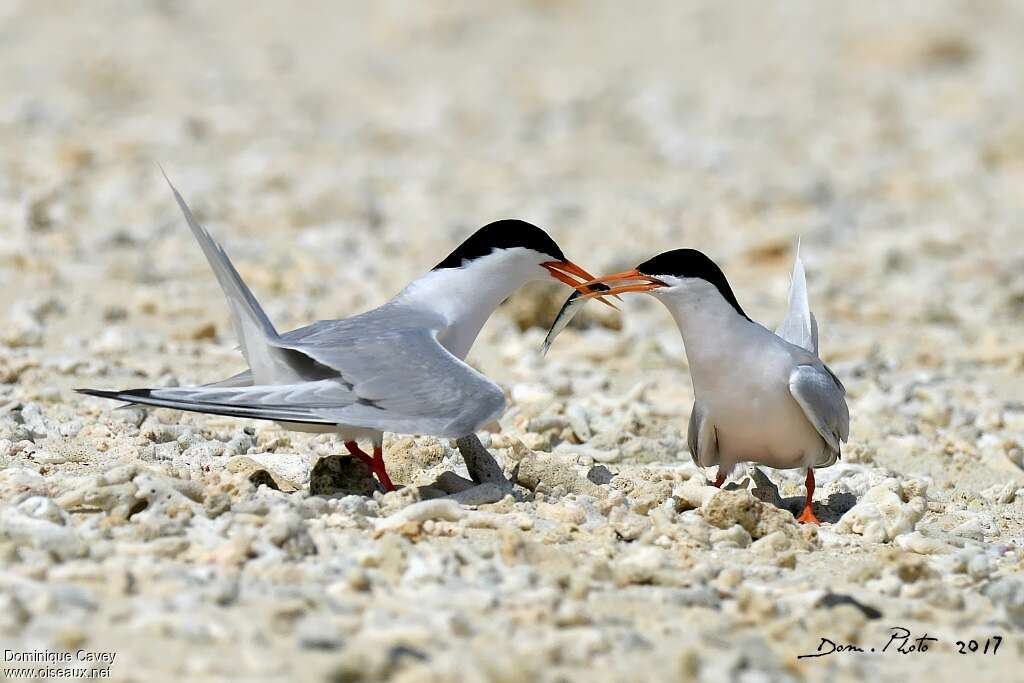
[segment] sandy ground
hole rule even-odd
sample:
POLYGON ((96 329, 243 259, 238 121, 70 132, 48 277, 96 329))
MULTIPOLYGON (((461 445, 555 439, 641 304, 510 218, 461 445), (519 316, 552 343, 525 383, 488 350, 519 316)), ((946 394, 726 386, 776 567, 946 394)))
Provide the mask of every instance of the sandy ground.
MULTIPOLYGON (((70 2, 7 1, 0 8, 0 639, 5 653, 113 652, 112 680, 515 681, 908 681, 1018 680, 1024 645, 1024 472, 1022 468, 1024 344, 1024 89, 1024 11, 1019 3, 787 2, 771 10, 754 3, 611 2, 433 3, 70 2), (478 489, 452 497, 463 462, 450 443, 389 434, 386 457, 402 492, 372 495, 333 437, 289 434, 272 425, 158 410, 124 410, 73 390, 209 382, 242 369, 220 293, 158 173, 159 161, 227 249, 280 329, 358 312, 385 300, 483 223, 514 215, 547 227, 571 257, 593 271, 619 270, 667 248, 696 246, 722 264, 748 314, 772 327, 782 317, 795 240, 800 235, 824 356, 848 387, 853 433, 841 463, 819 474, 820 529, 797 526, 789 513, 742 490, 716 493, 690 461, 684 434, 693 396, 681 341, 666 311, 652 299, 631 298, 622 317, 590 309, 544 359, 539 345, 565 290, 528 286, 492 316, 469 359, 509 390, 510 406, 497 431, 480 436, 520 484, 510 493, 478 489), (927 633, 928 652, 882 652, 895 626, 907 629, 906 651, 927 633), (866 650, 810 659, 824 638, 866 650)), ((802 491, 802 473, 765 471, 791 507, 802 491)), ((739 473, 732 488, 752 488, 751 474, 739 473)))

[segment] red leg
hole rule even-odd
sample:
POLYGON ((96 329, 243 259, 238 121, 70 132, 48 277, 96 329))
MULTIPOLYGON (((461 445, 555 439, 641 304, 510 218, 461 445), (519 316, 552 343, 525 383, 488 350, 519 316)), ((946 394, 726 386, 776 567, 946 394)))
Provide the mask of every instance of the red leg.
POLYGON ((815 515, 813 511, 812 500, 815 487, 815 482, 813 472, 813 468, 808 467, 806 481, 806 498, 804 510, 798 518, 797 516, 797 521, 801 523, 811 523, 816 525, 820 525, 820 521, 815 515))
POLYGON ((351 455, 358 458, 367 465, 367 466, 377 478, 386 491, 394 491, 395 487, 392 483, 386 471, 381 447, 375 447, 373 457, 366 453, 359 447, 356 441, 349 441, 344 443, 351 455))
POLYGON ((362 450, 358 445, 356 441, 348 441, 344 444, 351 455, 359 459, 372 469, 373 465, 373 458, 362 450))
POLYGON ((722 471, 720 467, 717 474, 716 479, 713 485, 717 488, 721 488, 724 483, 726 478, 722 471))
POLYGON ((371 468, 386 491, 392 491, 396 490, 387 473, 385 464, 383 458, 383 452, 382 447, 374 447, 373 462, 371 468))

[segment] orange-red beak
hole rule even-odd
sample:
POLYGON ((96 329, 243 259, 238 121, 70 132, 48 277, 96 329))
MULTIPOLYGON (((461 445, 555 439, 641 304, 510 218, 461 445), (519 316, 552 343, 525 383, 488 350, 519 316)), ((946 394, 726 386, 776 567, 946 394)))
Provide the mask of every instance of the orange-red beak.
MULTIPOLYGON (((572 262, 567 261, 549 261, 541 264, 554 278, 578 291, 583 295, 590 295, 593 291, 588 285, 596 281, 594 276, 572 262), (573 276, 584 281, 579 283, 573 276)), ((618 310, 614 304, 602 298, 600 302, 618 310)), ((601 294, 609 293, 601 290, 601 294)))
POLYGON ((631 292, 643 292, 667 286, 664 282, 656 278, 641 273, 635 269, 607 275, 583 282, 577 289, 582 291, 581 287, 588 287, 595 284, 603 284, 608 285, 608 283, 639 280, 642 282, 615 286, 611 286, 607 291, 591 291, 583 292, 581 298, 588 298, 609 296, 631 292))

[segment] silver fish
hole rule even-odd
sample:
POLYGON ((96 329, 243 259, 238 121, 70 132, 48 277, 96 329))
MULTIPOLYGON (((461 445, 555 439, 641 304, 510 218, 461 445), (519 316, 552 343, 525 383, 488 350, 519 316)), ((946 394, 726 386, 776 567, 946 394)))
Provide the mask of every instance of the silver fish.
MULTIPOLYGON (((586 301, 579 298, 581 293, 577 290, 572 293, 566 300, 557 315, 543 342, 541 349, 542 355, 546 355, 555 338, 560 334, 582 308, 586 301)), ((597 283, 589 286, 590 291, 605 291, 611 288, 606 285, 601 283, 597 283)))

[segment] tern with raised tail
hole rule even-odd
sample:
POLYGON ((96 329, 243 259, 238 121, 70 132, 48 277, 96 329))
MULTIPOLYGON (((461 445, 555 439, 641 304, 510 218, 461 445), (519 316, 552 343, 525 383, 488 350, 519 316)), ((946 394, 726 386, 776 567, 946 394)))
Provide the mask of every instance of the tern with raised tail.
POLYGON ((786 318, 774 332, 747 317, 721 269, 707 255, 692 249, 679 249, 662 253, 628 271, 611 274, 587 282, 584 286, 619 283, 607 290, 579 294, 573 301, 630 292, 647 292, 665 305, 676 322, 683 339, 695 396, 688 429, 688 443, 692 458, 700 467, 719 466, 715 485, 720 487, 737 463, 754 462, 778 469, 806 468, 806 498, 800 522, 820 523, 812 508, 814 469, 834 465, 849 434, 849 415, 843 384, 818 356, 818 325, 809 308, 805 275, 798 244, 786 318))
POLYGON ((194 387, 118 390, 80 389, 81 393, 140 404, 244 418, 272 420, 289 430, 338 433, 350 453, 367 464, 385 490, 394 490, 383 460, 383 431, 454 438, 466 437, 496 419, 506 407, 502 388, 463 362, 482 327, 501 302, 529 281, 553 278, 573 287, 594 277, 568 259, 545 230, 522 220, 501 220, 480 228, 432 269, 378 308, 345 319, 324 320, 284 333, 278 332, 219 244, 201 227, 178 191, 171 185, 173 195, 226 296, 234 329, 248 365, 247 371, 216 383, 194 387), (359 448, 359 440, 372 442, 372 456, 359 448))

